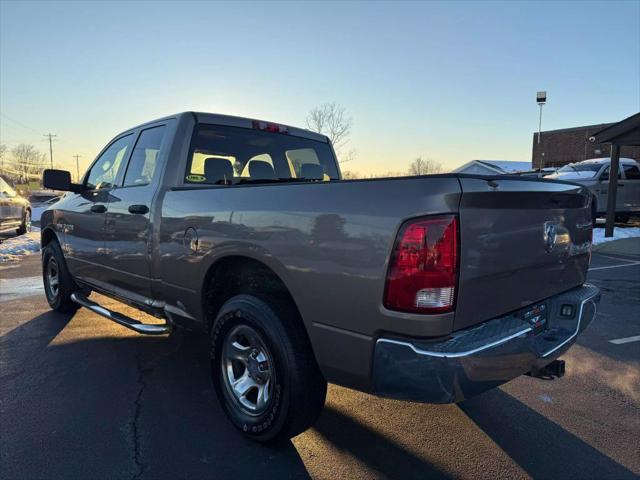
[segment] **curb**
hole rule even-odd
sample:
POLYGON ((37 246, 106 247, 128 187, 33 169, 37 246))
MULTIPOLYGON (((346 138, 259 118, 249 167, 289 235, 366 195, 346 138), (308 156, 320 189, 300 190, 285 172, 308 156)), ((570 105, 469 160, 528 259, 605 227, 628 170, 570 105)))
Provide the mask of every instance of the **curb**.
POLYGON ((601 243, 593 246, 592 249, 593 252, 607 253, 614 253, 622 255, 640 255, 640 238, 636 237, 637 238, 624 238, 601 243))

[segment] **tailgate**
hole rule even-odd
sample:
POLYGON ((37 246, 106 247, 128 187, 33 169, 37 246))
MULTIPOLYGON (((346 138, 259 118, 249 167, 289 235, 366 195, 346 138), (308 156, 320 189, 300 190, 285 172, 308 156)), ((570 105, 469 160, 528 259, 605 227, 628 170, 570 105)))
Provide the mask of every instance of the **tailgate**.
POLYGON ((458 297, 454 325, 456 330, 502 315, 585 283, 590 256, 591 230, 590 199, 588 190, 578 185, 544 180, 527 180, 511 177, 493 179, 461 177, 462 194, 460 208, 460 271, 458 297))

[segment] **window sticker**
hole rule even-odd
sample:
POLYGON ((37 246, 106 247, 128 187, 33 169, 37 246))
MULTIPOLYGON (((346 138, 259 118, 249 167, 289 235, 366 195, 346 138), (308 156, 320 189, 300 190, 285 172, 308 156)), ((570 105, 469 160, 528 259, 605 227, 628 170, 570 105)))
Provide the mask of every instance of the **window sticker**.
POLYGON ((194 174, 190 174, 186 176, 186 180, 190 182, 204 182, 206 179, 204 175, 194 174))

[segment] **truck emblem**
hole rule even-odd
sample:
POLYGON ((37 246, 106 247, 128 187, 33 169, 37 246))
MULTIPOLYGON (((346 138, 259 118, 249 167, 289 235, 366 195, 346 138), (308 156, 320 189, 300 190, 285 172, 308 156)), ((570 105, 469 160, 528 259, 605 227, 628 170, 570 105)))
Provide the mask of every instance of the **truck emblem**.
POLYGON ((557 232, 557 223, 549 221, 544 223, 544 230, 543 235, 544 247, 547 252, 551 253, 554 248, 556 244, 557 232))

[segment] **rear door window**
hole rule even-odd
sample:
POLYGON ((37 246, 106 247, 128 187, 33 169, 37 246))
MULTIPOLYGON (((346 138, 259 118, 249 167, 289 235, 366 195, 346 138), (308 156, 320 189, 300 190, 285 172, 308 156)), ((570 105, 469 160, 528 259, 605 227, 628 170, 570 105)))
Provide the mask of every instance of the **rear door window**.
POLYGON ((142 131, 137 141, 129 162, 124 179, 123 186, 135 186, 148 185, 152 180, 157 169, 158 157, 164 136, 166 126, 159 126, 142 131))

